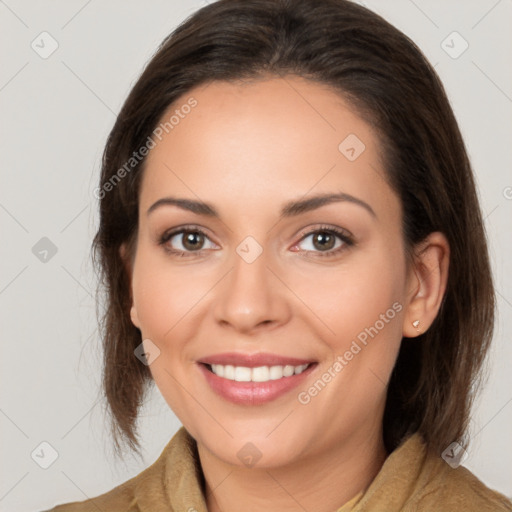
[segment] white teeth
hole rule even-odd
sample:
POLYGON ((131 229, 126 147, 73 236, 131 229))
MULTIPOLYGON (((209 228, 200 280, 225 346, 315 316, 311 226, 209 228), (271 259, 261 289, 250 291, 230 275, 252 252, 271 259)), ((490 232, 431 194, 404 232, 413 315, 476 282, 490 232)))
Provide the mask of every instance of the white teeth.
POLYGON ((271 367, 270 368, 270 380, 275 380, 279 379, 283 377, 283 369, 285 369, 281 366, 273 366, 271 367))
POLYGON ((221 365, 212 365, 212 369, 215 374, 221 377, 225 376, 224 375, 224 369, 225 367, 221 365))
POLYGON ((295 368, 294 367, 290 365, 286 365, 283 370, 283 376, 286 377, 292 376, 295 372, 295 368))
POLYGON ((277 380, 284 377, 288 377, 302 373, 309 365, 307 364, 296 366, 289 365, 283 366, 278 365, 269 367, 265 366, 251 368, 247 367, 229 365, 211 364, 212 372, 221 377, 239 382, 266 382, 270 380, 277 380))
MULTIPOLYGON (((230 380, 235 380, 235 367, 231 365, 227 365, 223 367, 224 369, 224 373, 223 377, 230 380)), ((219 366, 222 367, 222 365, 217 365, 219 368, 219 366)))
POLYGON ((295 372, 296 374, 301 373, 305 370, 306 370, 309 365, 310 364, 305 364, 295 368, 295 372), (299 370, 296 369, 299 368, 299 370))
POLYGON ((252 378, 251 380, 255 382, 265 382, 269 380, 269 368, 265 366, 261 366, 263 367, 256 367, 252 369, 252 378))
POLYGON ((251 373, 252 373, 250 368, 244 367, 235 367, 235 378, 234 380, 238 382, 250 382, 252 377, 251 373))

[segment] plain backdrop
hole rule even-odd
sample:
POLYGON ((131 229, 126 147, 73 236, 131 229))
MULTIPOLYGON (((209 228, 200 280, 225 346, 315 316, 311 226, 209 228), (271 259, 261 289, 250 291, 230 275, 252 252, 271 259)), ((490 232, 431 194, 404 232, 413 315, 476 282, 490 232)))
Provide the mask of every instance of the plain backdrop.
MULTIPOLYGON (((0 0, 0 30, 2 34, 0 89, 1 127, 1 168, 0 209, 1 235, 0 308, 2 335, 0 414, 2 463, 0 471, 0 511, 18 512, 44 510, 56 504, 96 496, 136 475, 155 460, 180 424, 156 390, 152 392, 141 416, 144 461, 130 456, 116 465, 100 396, 101 348, 95 317, 95 280, 89 258, 90 245, 97 225, 97 202, 92 193, 97 183, 103 145, 127 93, 162 39, 195 10, 205 5, 205 1, 139 0, 63 0, 50 2, 0 0)), ((512 497, 512 346, 511 229, 512 207, 512 50, 512 2, 508 0, 369 0, 364 2, 412 38, 435 66, 444 84, 461 127, 475 171, 485 218, 498 294, 498 318, 487 383, 474 409, 471 422, 471 443, 466 466, 488 485, 512 497)))

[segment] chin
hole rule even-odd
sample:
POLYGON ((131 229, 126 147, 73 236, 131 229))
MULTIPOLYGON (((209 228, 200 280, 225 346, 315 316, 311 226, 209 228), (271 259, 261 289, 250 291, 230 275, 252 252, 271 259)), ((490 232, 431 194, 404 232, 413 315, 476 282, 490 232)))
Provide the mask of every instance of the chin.
POLYGON ((227 464, 242 467, 267 469, 285 466, 298 460, 311 444, 302 432, 291 433, 284 430, 278 432, 279 428, 275 429, 276 422, 272 430, 267 428, 258 430, 243 428, 241 424, 237 427, 225 426, 232 436, 231 438, 225 431, 215 434, 209 429, 205 431, 201 428, 197 429, 198 437, 194 436, 210 453, 227 464))

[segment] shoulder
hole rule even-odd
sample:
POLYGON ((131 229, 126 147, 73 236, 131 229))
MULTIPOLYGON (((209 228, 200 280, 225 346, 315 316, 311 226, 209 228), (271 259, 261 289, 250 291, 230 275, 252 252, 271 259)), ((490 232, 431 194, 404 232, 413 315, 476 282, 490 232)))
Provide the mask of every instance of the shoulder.
POLYGON ((191 438, 184 429, 180 428, 166 446, 158 458, 153 464, 137 475, 106 493, 84 500, 60 504, 51 509, 43 512, 96 512, 100 511, 111 512, 136 512, 169 509, 169 498, 166 479, 176 480, 180 478, 178 474, 185 470, 191 470, 184 466, 184 461, 193 464, 190 453, 191 447, 191 438))
POLYGON ((408 453, 409 457, 418 457, 421 462, 418 468, 416 481, 414 483, 415 491, 408 502, 409 509, 421 512, 435 510, 439 512, 512 512, 512 502, 503 495, 487 486, 470 471, 462 466, 452 467, 440 456, 426 452, 424 442, 418 434, 407 442, 411 445, 408 453))
POLYGON ((503 495, 487 486, 465 467, 452 468, 441 459, 430 461, 429 480, 418 495, 416 502, 417 511, 436 510, 440 512, 446 511, 483 512, 512 512, 512 502, 503 495))
POLYGON ((419 434, 413 434, 389 455, 377 476, 364 494, 360 502, 354 507, 353 512, 506 512, 512 512, 512 502, 502 494, 488 487, 466 468, 462 466, 452 468, 442 457, 427 452, 425 443, 419 434))
POLYGON ((111 512, 138 512, 139 510, 134 497, 134 490, 136 481, 143 473, 105 493, 93 498, 82 501, 77 501, 58 505, 51 509, 43 512, 96 512, 99 510, 103 510, 111 512))

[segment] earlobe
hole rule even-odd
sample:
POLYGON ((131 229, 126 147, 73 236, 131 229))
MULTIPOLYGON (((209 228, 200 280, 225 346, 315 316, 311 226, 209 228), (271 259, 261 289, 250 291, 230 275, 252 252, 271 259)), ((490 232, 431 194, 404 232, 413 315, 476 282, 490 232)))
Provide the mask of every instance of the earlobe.
POLYGON ((140 323, 138 317, 137 311, 134 303, 132 287, 132 265, 128 256, 128 252, 127 247, 125 242, 119 248, 119 253, 125 267, 127 279, 129 279, 129 289, 131 304, 130 313, 130 317, 132 322, 135 327, 140 328, 140 323))
POLYGON ((140 323, 138 317, 137 311, 135 306, 132 300, 132 305, 130 311, 130 316, 131 320, 135 327, 139 328, 140 330, 140 323))
POLYGON ((445 294, 448 277, 450 248, 446 238, 441 232, 433 232, 417 248, 407 284, 409 293, 408 298, 408 303, 404 317, 403 336, 411 338, 424 333, 428 329, 435 319, 441 306, 445 294))

